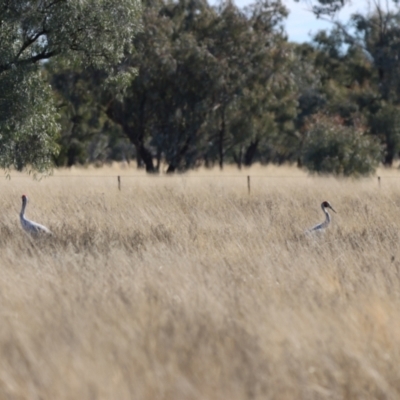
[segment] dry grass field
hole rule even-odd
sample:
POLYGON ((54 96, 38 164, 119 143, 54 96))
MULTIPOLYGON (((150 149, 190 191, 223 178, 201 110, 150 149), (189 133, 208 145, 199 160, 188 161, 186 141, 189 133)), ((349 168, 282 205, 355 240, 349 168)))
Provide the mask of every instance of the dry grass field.
POLYGON ((114 168, 56 171, 54 175, 39 182, 23 175, 13 174, 11 180, 0 180, 0 399, 133 399, 137 400, 336 399, 400 399, 400 171, 382 171, 382 188, 378 187, 376 178, 355 181, 310 177, 293 168, 257 168, 240 173, 233 169, 223 172, 201 171, 174 177, 147 177, 133 169, 114 168), (22 232, 18 217, 23 192, 30 198, 26 216, 47 226, 55 233, 54 237, 34 239, 22 232), (319 203, 327 199, 337 211, 329 228, 323 236, 306 236, 303 231, 324 219, 319 203), (247 193, 246 175, 251 174, 251 195, 247 193), (122 190, 118 192, 116 175, 122 176, 122 190))

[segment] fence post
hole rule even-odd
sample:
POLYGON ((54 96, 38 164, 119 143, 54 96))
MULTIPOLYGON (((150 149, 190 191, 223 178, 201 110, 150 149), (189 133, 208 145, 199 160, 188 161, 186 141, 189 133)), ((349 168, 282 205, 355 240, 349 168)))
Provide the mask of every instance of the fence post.
POLYGON ((121 190, 121 180, 119 175, 118 178, 118 189, 121 190))
POLYGON ((248 174, 247 179, 248 193, 250 196, 251 188, 250 181, 250 177, 248 174))

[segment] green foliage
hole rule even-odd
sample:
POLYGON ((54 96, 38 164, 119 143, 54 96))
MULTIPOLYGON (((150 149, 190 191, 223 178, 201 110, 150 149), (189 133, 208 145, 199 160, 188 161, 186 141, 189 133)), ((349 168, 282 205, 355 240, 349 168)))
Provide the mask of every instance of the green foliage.
POLYGON ((383 104, 380 110, 376 114, 371 115, 370 119, 371 133, 377 136, 385 146, 385 164, 391 165, 395 156, 400 150, 400 115, 399 108, 391 104, 383 104))
POLYGON ((373 62, 374 77, 374 81, 376 88, 383 100, 395 103, 399 103, 400 83, 400 69, 398 61, 400 49, 400 33, 399 29, 400 17, 400 9, 398 8, 394 11, 384 10, 378 3, 372 13, 365 15, 357 14, 353 16, 353 23, 361 40, 360 45, 373 62))
POLYGON ((23 71, 6 71, 0 75, 0 86, 2 90, 0 101, 0 167, 6 169, 14 168, 21 170, 26 166, 35 171, 42 173, 49 169, 52 164, 53 156, 59 151, 56 143, 59 127, 56 121, 57 113, 53 105, 51 88, 43 79, 39 71, 27 71, 26 67, 23 71))
POLYGON ((382 150, 380 144, 372 137, 365 134, 362 129, 352 126, 345 126, 340 118, 332 118, 318 114, 309 126, 302 151, 302 163, 309 171, 319 173, 332 173, 336 175, 353 176, 369 175, 374 172, 380 161, 382 154, 382 150))
MULTIPOLYGON (((400 32, 398 28, 400 19, 399 5, 392 4, 390 8, 378 2, 371 7, 367 14, 359 12, 351 16, 348 25, 333 19, 334 27, 331 32, 320 32, 314 39, 315 45, 319 52, 315 62, 321 72, 328 103, 327 108, 332 114, 339 114, 350 126, 361 114, 368 123, 368 131, 373 135, 379 138, 385 149, 383 161, 385 165, 391 165, 398 154, 400 149, 399 142, 397 109, 400 102, 400 72, 398 60, 400 51, 400 32)), ((328 12, 331 6, 342 6, 335 0, 319 0, 320 6, 325 9, 325 15, 333 15, 328 12)))
MULTIPOLYGON (((119 159, 124 158, 129 159, 131 154, 120 155, 121 151, 114 151, 113 146, 121 145, 117 140, 123 136, 120 128, 109 120, 99 103, 99 96, 102 91, 101 87, 107 76, 104 72, 84 69, 69 69, 65 63, 52 60, 46 64, 46 71, 54 91, 56 106, 59 114, 60 134, 58 139, 61 149, 60 153, 55 157, 55 165, 60 166, 71 166, 75 164, 85 164, 89 162, 102 162, 108 159, 108 155, 115 154, 119 159), (97 150, 92 149, 102 149, 101 153, 97 150)), ((131 153, 131 149, 126 149, 131 153)))
POLYGON ((280 25, 286 11, 280 2, 257 2, 244 13, 231 3, 213 9, 206 1, 180 0, 176 2, 155 1, 146 3, 143 10, 143 29, 134 40, 136 52, 128 57, 124 65, 137 69, 138 75, 120 99, 109 92, 104 95, 104 102, 109 118, 119 125, 135 146, 140 161, 145 163, 147 171, 152 172, 157 169, 161 158, 168 163, 168 172, 192 168, 205 159, 212 164, 217 159, 222 167, 225 156, 230 160, 237 149, 250 146, 254 141, 262 143, 273 133, 267 128, 282 126, 286 115, 295 115, 295 99, 288 94, 292 80, 286 65, 286 44, 283 38, 280 25), (153 165, 152 154, 157 156, 157 166, 153 165))
MULTIPOLYGON (((57 57, 72 67, 79 65, 108 69, 110 76, 116 75, 112 69, 131 48, 133 35, 140 29, 139 19, 140 2, 136 0, 123 0, 116 2, 108 0, 44 0, 39 2, 23 0, 0 0, 0 146, 0 167, 9 169, 14 167, 20 170, 26 167, 42 173, 51 167, 51 161, 58 151, 57 139, 58 135, 57 113, 54 106, 50 88, 43 78, 41 61, 57 57)), ((121 71, 124 78, 127 71, 121 71)), ((115 81, 125 80, 114 78, 115 81)))
MULTIPOLYGON (((82 162, 102 162, 114 157, 129 158, 133 151, 121 137, 125 136, 134 148, 138 166, 145 166, 148 172, 159 171, 162 160, 168 164, 167 172, 184 171, 202 163, 209 165, 235 162, 240 167, 258 161, 265 163, 297 162, 312 171, 342 175, 366 175, 372 172, 380 160, 389 165, 400 152, 397 111, 400 103, 400 73, 397 60, 399 56, 399 13, 383 11, 378 2, 370 14, 352 16, 348 25, 335 21, 330 32, 320 32, 311 44, 287 43, 282 25, 287 11, 280 1, 256 1, 245 9, 240 9, 231 2, 224 2, 214 8, 205 0, 147 0, 143 2, 142 28, 132 41, 135 51, 125 42, 123 62, 112 61, 113 67, 105 70, 81 68, 72 56, 47 64, 51 83, 56 92, 61 129, 61 154, 56 159, 60 165, 82 162), (336 115, 330 119, 322 115, 336 115)), ((340 0, 322 0, 314 10, 317 15, 332 16, 343 6, 340 0)), ((101 64, 95 54, 86 56, 85 46, 90 46, 90 41, 82 47, 84 65, 101 64)), ((89 23, 99 17, 88 12, 89 23)))

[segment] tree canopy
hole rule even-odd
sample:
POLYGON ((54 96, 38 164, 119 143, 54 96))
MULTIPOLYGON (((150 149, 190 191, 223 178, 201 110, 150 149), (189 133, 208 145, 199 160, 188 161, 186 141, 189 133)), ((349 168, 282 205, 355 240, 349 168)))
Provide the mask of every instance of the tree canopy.
MULTIPOLYGON (((278 138, 280 130, 290 130, 290 119, 295 115, 296 95, 291 90, 295 84, 290 72, 290 56, 293 50, 286 40, 281 23, 286 15, 286 10, 280 2, 258 1, 244 11, 229 2, 213 8, 206 1, 180 0, 174 2, 155 1, 144 3, 143 14, 143 29, 134 39, 135 52, 126 58, 124 65, 137 69, 138 75, 126 89, 123 96, 116 96, 112 89, 98 93, 98 86, 93 75, 87 77, 87 88, 101 98, 103 110, 109 119, 120 127, 123 132, 135 146, 138 164, 144 164, 148 172, 158 171, 161 159, 167 163, 166 172, 183 171, 205 161, 209 166, 217 162, 222 169, 224 162, 235 159, 238 165, 252 163, 259 149, 268 148, 273 157, 281 151, 273 143, 273 137, 278 138)), ((57 72, 76 77, 77 73, 68 68, 57 72)))
POLYGON ((400 107, 398 61, 400 49, 399 10, 395 3, 387 9, 376 3, 364 13, 355 13, 346 23, 334 17, 345 2, 333 0, 315 0, 311 9, 317 17, 332 20, 332 29, 319 32, 307 43, 290 43, 285 32, 284 21, 288 12, 280 0, 257 0, 242 9, 229 0, 213 6, 205 0, 146 0, 141 4, 130 1, 69 1, 3 2, 5 12, 0 27, 0 34, 6 38, 0 44, 0 124, 1 166, 21 168, 28 165, 39 171, 46 169, 54 159, 56 165, 136 159, 137 165, 152 173, 183 171, 202 165, 208 166, 235 163, 240 169, 257 161, 263 163, 294 163, 311 171, 344 175, 366 175, 373 173, 379 162, 390 166, 400 153, 399 115, 400 107))
POLYGON ((58 152, 57 137, 59 129, 56 110, 53 103, 52 91, 42 72, 41 64, 55 57, 61 58, 72 67, 79 65, 86 67, 104 68, 111 72, 125 54, 131 52, 133 36, 140 30, 140 3, 136 0, 121 0, 117 2, 106 0, 38 0, 34 1, 20 0, 0 0, 0 167, 5 168, 15 167, 21 169, 27 166, 35 170, 44 171, 50 166, 53 156, 58 152))

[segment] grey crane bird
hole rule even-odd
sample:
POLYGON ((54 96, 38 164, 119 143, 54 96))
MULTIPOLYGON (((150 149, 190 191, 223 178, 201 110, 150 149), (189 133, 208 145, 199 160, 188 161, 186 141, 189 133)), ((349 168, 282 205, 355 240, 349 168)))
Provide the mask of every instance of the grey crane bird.
POLYGON ((325 215, 325 221, 319 224, 308 230, 308 232, 319 231, 323 231, 327 228, 331 221, 331 218, 329 213, 327 209, 331 209, 332 211, 336 213, 336 212, 330 204, 329 202, 325 201, 321 203, 321 207, 325 215))
POLYGON ((25 210, 27 205, 28 199, 26 195, 22 195, 22 207, 20 213, 20 220, 22 228, 27 232, 31 234, 36 235, 41 233, 48 234, 52 234, 52 232, 46 227, 40 224, 30 220, 25 217, 25 210))

